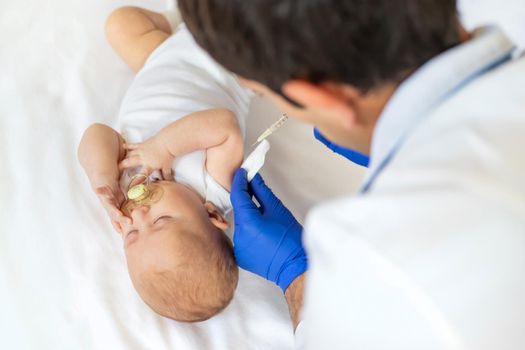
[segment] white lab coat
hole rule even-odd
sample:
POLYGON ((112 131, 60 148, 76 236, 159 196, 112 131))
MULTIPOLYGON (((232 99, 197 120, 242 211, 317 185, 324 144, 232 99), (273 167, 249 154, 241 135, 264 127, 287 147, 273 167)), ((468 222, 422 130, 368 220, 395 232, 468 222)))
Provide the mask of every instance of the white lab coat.
POLYGON ((311 261, 307 280, 303 321, 296 333, 297 347, 303 349, 426 349, 525 349, 525 58, 499 64, 513 46, 498 29, 478 31, 475 39, 441 55, 421 68, 400 87, 387 106, 376 128, 371 156, 372 162, 361 196, 336 200, 318 206, 308 216, 303 240, 311 261))

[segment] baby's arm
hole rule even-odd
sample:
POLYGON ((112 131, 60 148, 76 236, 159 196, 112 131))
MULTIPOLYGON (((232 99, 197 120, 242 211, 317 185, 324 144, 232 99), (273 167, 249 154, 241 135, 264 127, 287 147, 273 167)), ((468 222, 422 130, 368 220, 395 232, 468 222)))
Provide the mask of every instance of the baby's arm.
POLYGON ((120 232, 120 223, 125 219, 119 208, 124 199, 124 196, 119 187, 119 179, 120 175, 118 164, 125 156, 125 151, 123 147, 123 140, 119 133, 108 126, 101 124, 92 124, 84 133, 78 149, 78 157, 79 161, 87 175, 92 188, 97 195, 108 214, 115 229, 120 232))
POLYGON ((119 179, 119 171, 118 164, 120 160, 124 158, 125 152, 123 145, 123 140, 119 133, 110 127, 99 123, 92 125, 85 131, 78 149, 78 158, 90 181, 92 188, 95 189, 103 185, 110 183, 118 183, 119 179))
POLYGON ((111 14, 106 23, 106 31, 107 39, 115 50, 134 72, 138 72, 143 66, 150 54, 163 42, 172 34, 169 22, 162 14, 153 12, 142 8, 126 6, 116 10, 111 14))
MULTIPOLYGON (((243 141, 240 129, 235 115, 227 109, 210 109, 191 114, 172 123, 163 129, 156 135, 142 144, 132 145, 126 145, 128 152, 125 160, 121 163, 122 167, 131 167, 142 165, 152 170, 161 169, 172 163, 174 158, 198 150, 206 150, 206 169, 224 188, 230 189, 233 173, 241 164, 243 156, 243 141)), ((163 174, 167 173, 163 169, 163 174)))

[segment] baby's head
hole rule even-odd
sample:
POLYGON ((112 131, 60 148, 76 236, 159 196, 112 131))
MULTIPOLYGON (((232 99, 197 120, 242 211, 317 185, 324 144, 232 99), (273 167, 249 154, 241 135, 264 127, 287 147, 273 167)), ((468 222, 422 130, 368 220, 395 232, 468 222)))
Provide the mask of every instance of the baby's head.
POLYGON ((238 268, 234 260, 232 244, 223 231, 228 225, 223 216, 212 203, 203 201, 194 191, 183 185, 173 182, 161 181, 152 185, 160 187, 163 193, 161 199, 148 206, 139 206, 128 213, 132 220, 132 224, 124 228, 123 238, 129 273, 134 286, 141 297, 154 311, 161 315, 175 320, 189 322, 203 321, 217 314, 227 306, 232 298, 238 282, 238 268))

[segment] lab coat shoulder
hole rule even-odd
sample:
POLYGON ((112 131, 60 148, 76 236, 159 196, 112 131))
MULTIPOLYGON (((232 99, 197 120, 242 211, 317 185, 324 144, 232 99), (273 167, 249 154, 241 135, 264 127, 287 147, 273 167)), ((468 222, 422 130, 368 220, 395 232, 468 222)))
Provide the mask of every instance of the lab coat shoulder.
POLYGON ((439 106, 418 125, 408 138, 387 168, 380 176, 373 191, 376 196, 399 190, 413 192, 417 186, 427 194, 435 193, 440 196, 445 193, 461 197, 470 202, 477 199, 476 205, 501 204, 500 210, 522 211, 525 197, 525 183, 521 176, 525 171, 525 158, 522 153, 525 148, 525 90, 522 88, 525 75, 525 57, 502 66, 479 78, 466 86, 439 106))
POLYGON ((525 171, 525 89, 519 89, 525 70, 525 60, 520 60, 493 71, 465 88, 434 111, 412 133, 366 195, 336 200, 319 206, 310 213, 306 223, 305 244, 311 260, 306 299, 304 332, 308 349, 329 348, 477 349, 512 348, 525 343, 525 304, 522 299, 525 289, 525 191, 522 175, 525 171))

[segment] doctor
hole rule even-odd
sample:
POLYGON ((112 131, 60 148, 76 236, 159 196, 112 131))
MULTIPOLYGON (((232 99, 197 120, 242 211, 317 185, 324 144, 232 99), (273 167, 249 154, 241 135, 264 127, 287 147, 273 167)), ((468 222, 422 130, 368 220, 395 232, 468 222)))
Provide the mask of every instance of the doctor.
POLYGON ((284 292, 296 330, 297 348, 315 349, 525 349, 525 59, 511 59, 515 47, 498 28, 483 28, 467 34, 459 24, 455 0, 385 0, 369 1, 347 0, 178 0, 184 19, 199 43, 223 65, 243 78, 247 85, 272 97, 289 115, 316 126, 317 136, 354 160, 370 153, 370 166, 359 195, 323 203, 310 212, 304 230, 258 176, 248 185, 243 169, 236 173, 231 197, 235 211, 234 251, 240 266, 278 284, 284 292), (252 195, 261 205, 260 209, 252 202, 252 195))

